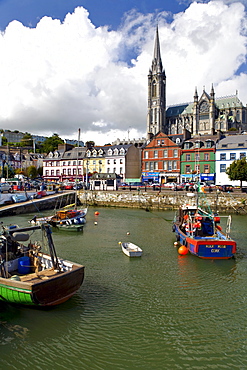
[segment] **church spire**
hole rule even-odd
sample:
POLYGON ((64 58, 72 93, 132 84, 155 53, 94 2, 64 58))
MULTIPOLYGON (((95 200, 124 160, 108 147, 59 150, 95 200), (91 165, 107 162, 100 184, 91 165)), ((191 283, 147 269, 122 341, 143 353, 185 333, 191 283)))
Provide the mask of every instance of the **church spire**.
POLYGON ((162 60, 161 59, 160 46, 159 37, 158 26, 157 24, 156 31, 156 35, 155 40, 154 51, 152 65, 152 72, 161 73, 163 72, 162 60))
POLYGON ((153 60, 152 61, 152 65, 149 71, 148 80, 148 105, 147 128, 147 139, 149 140, 155 135, 159 132, 165 132, 166 116, 166 78, 165 73, 163 69, 161 57, 159 38, 158 26, 157 25, 155 39, 153 60))

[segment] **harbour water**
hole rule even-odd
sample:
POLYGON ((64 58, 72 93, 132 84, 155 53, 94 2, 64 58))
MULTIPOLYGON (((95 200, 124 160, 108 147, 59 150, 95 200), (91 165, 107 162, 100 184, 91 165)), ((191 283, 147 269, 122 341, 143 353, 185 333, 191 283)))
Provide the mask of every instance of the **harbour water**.
MULTIPOLYGON (((104 208, 90 208, 87 217, 87 222, 83 232, 54 231, 53 236, 58 255, 85 265, 85 279, 79 292, 67 302, 55 308, 43 310, 0 304, 0 323, 1 369, 105 369, 109 370, 134 369, 247 369, 247 216, 233 216, 233 223, 231 235, 237 241, 238 251, 235 259, 220 261, 202 260, 191 255, 179 256, 173 245, 176 236, 171 231, 171 223, 174 216, 173 211, 159 212, 147 212, 143 210, 104 208), (142 258, 131 259, 123 254, 118 241, 131 241, 143 248, 142 258), (95 217, 96 209, 100 214, 95 217)), ((0 220, 6 223, 16 223, 24 227, 33 215, 26 214, 0 220)))

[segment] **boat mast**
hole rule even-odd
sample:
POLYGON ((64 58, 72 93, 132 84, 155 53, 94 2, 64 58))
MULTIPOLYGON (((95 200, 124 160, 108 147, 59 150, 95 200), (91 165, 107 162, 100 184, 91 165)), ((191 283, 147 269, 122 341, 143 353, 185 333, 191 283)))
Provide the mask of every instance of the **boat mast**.
POLYGON ((54 269, 60 270, 60 268, 58 259, 55 248, 51 234, 52 233, 51 228, 50 226, 46 225, 42 225, 42 226, 44 229, 47 237, 49 249, 50 250, 50 254, 52 262, 54 269))
POLYGON ((78 172, 78 167, 79 151, 80 135, 80 127, 78 130, 78 140, 77 149, 76 164, 76 185, 75 200, 75 209, 77 209, 77 188, 78 172))

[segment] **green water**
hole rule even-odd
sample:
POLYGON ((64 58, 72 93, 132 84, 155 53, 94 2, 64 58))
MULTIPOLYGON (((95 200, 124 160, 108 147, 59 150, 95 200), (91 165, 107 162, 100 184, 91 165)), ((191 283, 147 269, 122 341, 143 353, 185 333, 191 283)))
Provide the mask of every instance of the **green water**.
MULTIPOLYGON (((247 216, 233 216, 232 236, 238 242, 238 252, 235 260, 213 261, 200 259, 191 255, 180 257, 173 245, 175 237, 171 230, 171 221, 174 216, 173 212, 146 212, 142 210, 101 208, 97 209, 90 208, 87 218, 87 223, 82 233, 61 231, 52 233, 59 256, 85 265, 85 279, 79 292, 67 302, 53 309, 43 310, 16 307, 4 304, 0 304, 0 336, 1 354, 0 369, 182 369, 247 369, 247 261, 246 228, 247 216), (131 241, 143 248, 143 257, 135 259, 130 259, 122 253, 118 241, 131 241), (94 214, 95 210, 100 212, 99 217, 94 214)), ((21 226, 25 226, 32 215, 21 215, 10 219, 1 219, 6 223, 17 223, 21 226)))

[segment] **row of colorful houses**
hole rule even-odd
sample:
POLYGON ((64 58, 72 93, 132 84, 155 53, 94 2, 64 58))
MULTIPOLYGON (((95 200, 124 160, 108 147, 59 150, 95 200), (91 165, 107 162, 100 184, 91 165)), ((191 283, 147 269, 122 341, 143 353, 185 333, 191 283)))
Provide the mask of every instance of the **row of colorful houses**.
POLYGON ((228 184, 238 185, 237 182, 230 182, 225 169, 236 159, 246 157, 247 153, 247 134, 238 134, 224 135, 220 132, 213 135, 202 135, 191 137, 189 133, 185 131, 184 134, 170 135, 169 136, 161 132, 154 136, 152 140, 141 147, 133 144, 124 144, 86 147, 77 147, 69 148, 65 146, 59 148, 54 152, 49 153, 47 157, 43 159, 43 176, 46 181, 75 181, 75 179, 82 181, 87 182, 89 177, 95 174, 116 174, 124 182, 137 181, 162 184, 170 182, 174 182, 178 183, 192 181, 201 181, 208 182, 219 185, 228 184))

